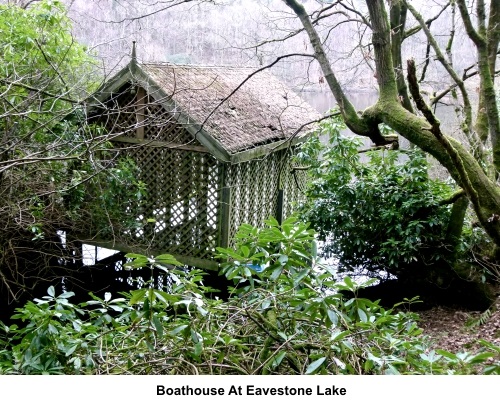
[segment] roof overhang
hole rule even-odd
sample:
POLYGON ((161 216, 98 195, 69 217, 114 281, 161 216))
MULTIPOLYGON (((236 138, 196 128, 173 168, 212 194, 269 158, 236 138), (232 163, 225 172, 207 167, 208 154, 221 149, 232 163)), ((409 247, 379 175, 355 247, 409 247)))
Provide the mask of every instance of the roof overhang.
POLYGON ((88 106, 89 110, 98 109, 108 99, 127 83, 135 83, 144 88, 147 93, 151 96, 168 111, 172 114, 175 119, 199 142, 215 157, 220 161, 235 164, 251 160, 292 146, 302 142, 314 133, 312 130, 306 133, 299 133, 300 130, 290 138, 264 144, 236 153, 229 153, 218 140, 205 130, 201 124, 185 113, 170 95, 144 71, 136 61, 132 60, 129 64, 119 71, 113 78, 108 81, 89 99, 88 106))

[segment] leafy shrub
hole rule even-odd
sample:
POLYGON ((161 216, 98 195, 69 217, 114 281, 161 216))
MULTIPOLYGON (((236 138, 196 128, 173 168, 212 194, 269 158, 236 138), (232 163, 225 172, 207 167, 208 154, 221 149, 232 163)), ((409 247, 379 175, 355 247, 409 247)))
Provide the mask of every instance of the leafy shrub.
POLYGON ((429 351, 427 343, 416 323, 416 314, 381 308, 376 302, 357 298, 347 300, 338 292, 348 290, 354 293, 369 282, 359 285, 346 276, 342 283, 336 282, 333 269, 318 264, 311 250, 313 231, 292 217, 280 226, 272 219, 263 230, 244 224, 239 230, 236 249, 219 249, 220 258, 226 261, 222 271, 236 283, 228 302, 206 298, 202 271, 182 269, 172 256, 164 255, 154 258, 133 254, 131 268, 154 267, 164 270, 173 282, 170 289, 158 290, 151 284, 115 299, 108 293, 80 305, 70 303, 71 291, 56 296, 54 289, 49 287, 47 295, 18 309, 14 318, 18 325, 5 326, 0 341, 0 372, 28 374, 82 373, 97 374, 404 374, 500 372, 500 348, 485 342, 485 350, 477 354, 458 354, 429 351))
POLYGON ((343 124, 338 117, 322 124, 321 133, 330 135, 329 146, 324 146, 316 136, 305 144, 298 156, 301 164, 310 165, 311 182, 307 192, 307 200, 301 207, 302 217, 318 230, 320 239, 324 244, 323 253, 338 260, 339 269, 353 271, 363 268, 376 274, 382 270, 401 276, 403 270, 413 263, 432 263, 449 254, 445 241, 446 229, 450 213, 449 207, 439 204, 452 191, 445 183, 428 178, 426 158, 422 151, 413 150, 402 152, 391 150, 377 150, 366 153, 367 162, 358 151, 362 141, 356 137, 347 137, 340 134, 343 124))
POLYGON ((59 265, 73 263, 76 254, 70 237, 61 243, 60 234, 79 235, 86 238, 103 237, 102 232, 123 232, 123 228, 137 227, 137 217, 130 207, 138 206, 144 186, 138 179, 136 166, 130 160, 116 161, 116 150, 112 149, 102 129, 87 123, 87 103, 79 102, 97 87, 99 75, 96 62, 87 52, 86 48, 75 40, 71 32, 73 26, 63 2, 54 0, 32 1, 25 7, 28 2, 1 2, 0 7, 0 95, 0 131, 3 135, 0 144, 0 194, 3 198, 0 207, 0 269, 2 275, 2 303, 30 295, 38 282, 57 279, 59 265), (83 229, 87 235, 81 235, 83 229))

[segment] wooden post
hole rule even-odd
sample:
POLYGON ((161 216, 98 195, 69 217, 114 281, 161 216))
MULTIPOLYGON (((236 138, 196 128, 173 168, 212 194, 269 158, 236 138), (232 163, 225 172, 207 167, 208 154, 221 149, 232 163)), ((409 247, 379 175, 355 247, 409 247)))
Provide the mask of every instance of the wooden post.
POLYGON ((223 164, 221 172, 221 194, 220 215, 219 238, 219 246, 225 248, 229 246, 230 233, 231 225, 231 187, 226 183, 228 182, 227 169, 228 164, 223 164))
MULTIPOLYGON (((284 202, 284 191, 286 179, 285 181, 282 176, 285 169, 285 167, 281 166, 283 167, 279 167, 277 183, 278 187, 278 191, 276 209, 276 218, 277 222, 281 225, 283 220, 284 202)), ((282 164, 288 166, 288 161, 282 163, 278 156, 278 165, 282 164)), ((287 159, 287 153, 286 150, 282 156, 282 159, 287 159)))
POLYGON ((146 93, 144 88, 138 85, 136 95, 136 120, 137 124, 136 131, 136 135, 138 139, 143 140, 145 131, 144 129, 145 117, 145 107, 146 93))

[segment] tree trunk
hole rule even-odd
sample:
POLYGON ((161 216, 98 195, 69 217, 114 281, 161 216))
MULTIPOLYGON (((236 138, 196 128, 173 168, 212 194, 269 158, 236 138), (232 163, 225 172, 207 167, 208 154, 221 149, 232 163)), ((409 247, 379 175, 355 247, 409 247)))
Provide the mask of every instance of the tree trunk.
POLYGON ((411 103, 403 71, 402 52, 402 44, 404 40, 405 27, 407 11, 407 7, 402 0, 392 0, 390 11, 390 23, 392 34, 392 56, 396 75, 399 99, 405 109, 413 113, 413 107, 411 103))
MULTIPOLYGON (((496 245, 500 247, 500 193, 496 184, 489 179, 476 159, 455 139, 444 135, 438 140, 435 129, 429 122, 405 109, 399 101, 397 82, 392 55, 391 28, 383 0, 371 0, 366 2, 369 11, 371 27, 373 33, 372 42, 374 47, 377 77, 380 92, 378 101, 360 116, 355 113, 350 103, 346 104, 346 97, 336 80, 330 87, 341 109, 346 124, 356 133, 362 135, 374 134, 379 123, 384 123, 414 144, 437 159, 449 172, 454 179, 465 191, 474 208, 480 223, 496 245)), ((319 38, 304 7, 295 0, 283 0, 298 16, 313 45, 317 59, 326 77, 334 75, 319 38)), ((375 136, 372 140, 382 142, 386 140, 375 136)), ((494 95, 491 76, 488 84, 494 95)), ((486 99, 491 100, 491 91, 486 99)), ((496 109, 496 100, 494 106, 490 110, 496 109)), ((494 117, 489 121, 494 124, 494 117)))
POLYGON ((453 257, 455 257, 458 245, 461 236, 464 223, 465 216, 469 203, 468 199, 466 197, 462 197, 453 203, 446 234, 445 242, 450 248, 453 257))

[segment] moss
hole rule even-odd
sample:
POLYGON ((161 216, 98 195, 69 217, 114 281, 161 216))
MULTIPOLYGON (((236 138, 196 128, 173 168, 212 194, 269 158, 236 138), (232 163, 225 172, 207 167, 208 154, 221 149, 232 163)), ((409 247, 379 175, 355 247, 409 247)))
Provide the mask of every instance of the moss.
POLYGON ((463 197, 457 200, 453 205, 447 229, 446 236, 446 242, 450 247, 451 252, 455 252, 461 236, 466 212, 469 202, 467 198, 463 197))

